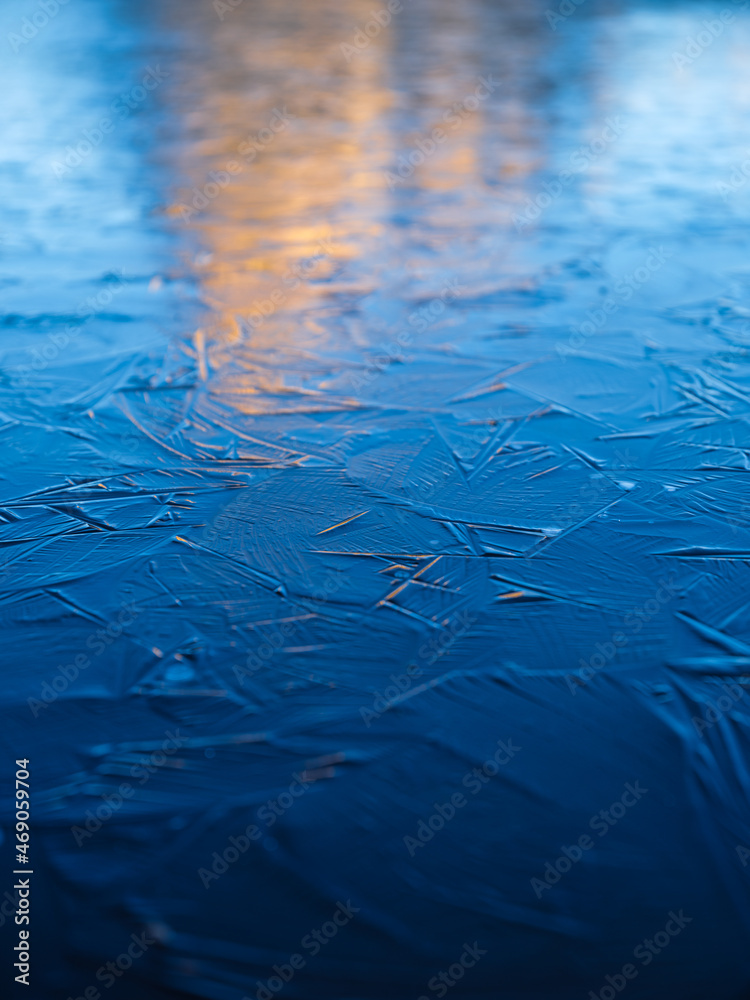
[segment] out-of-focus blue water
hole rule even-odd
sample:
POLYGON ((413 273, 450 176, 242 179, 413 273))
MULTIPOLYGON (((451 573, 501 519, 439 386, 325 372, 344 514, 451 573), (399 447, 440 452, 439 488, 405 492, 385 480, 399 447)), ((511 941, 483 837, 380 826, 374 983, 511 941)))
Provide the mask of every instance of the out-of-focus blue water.
MULTIPOLYGON (((448 995, 455 1000, 573 1000, 617 988, 642 998, 741 1000, 750 988, 745 942, 750 918, 748 787, 750 246, 750 16, 745 3, 443 0, 274 2, 6 0, 0 13, 3 154, 0 160, 0 583, 6 758, 31 757, 35 894, 33 987, 18 995, 55 1000, 94 990, 109 998, 412 998, 448 995), (106 969, 144 932, 151 944, 109 984, 106 969), (584 836, 593 841, 567 866, 556 862, 584 836), (304 961, 285 982, 277 978, 297 953, 304 961), (433 977, 459 963, 451 986, 433 977), (486 955, 460 965, 474 943, 486 955)), ((12 890, 12 799, 0 796, 8 856, 0 883, 12 890)))

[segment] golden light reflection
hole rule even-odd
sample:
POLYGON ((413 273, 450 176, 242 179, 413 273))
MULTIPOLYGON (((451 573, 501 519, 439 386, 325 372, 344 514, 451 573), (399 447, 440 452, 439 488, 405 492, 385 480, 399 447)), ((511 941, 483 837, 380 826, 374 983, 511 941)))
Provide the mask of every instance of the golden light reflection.
MULTIPOLYGON (((362 302, 408 303, 442 291, 446 266, 435 267, 435 251, 465 239, 470 218, 508 229, 512 206, 539 153, 489 171, 505 185, 502 199, 487 185, 485 145, 524 131, 523 101, 502 91, 499 77, 490 77, 490 100, 474 98, 485 76, 479 56, 484 25, 479 7, 435 4, 430 17, 405 7, 393 23, 351 54, 352 40, 371 17, 371 2, 324 0, 274 8, 246 1, 211 27, 187 86, 183 115, 188 140, 180 147, 177 167, 186 180, 170 210, 175 222, 197 237, 203 249, 196 270, 213 317, 193 339, 192 351, 212 395, 244 414, 362 406, 340 383, 342 370, 356 365, 382 341, 398 318, 361 315, 362 302), (416 210, 421 216, 422 236, 399 220, 416 210), (201 112, 188 108, 190 92, 200 96, 201 112), (429 138, 441 126, 446 137, 438 144, 429 138)), ((494 60, 516 62, 518 39, 494 60)), ((464 263, 454 255, 454 261, 471 287, 470 253, 464 263)))

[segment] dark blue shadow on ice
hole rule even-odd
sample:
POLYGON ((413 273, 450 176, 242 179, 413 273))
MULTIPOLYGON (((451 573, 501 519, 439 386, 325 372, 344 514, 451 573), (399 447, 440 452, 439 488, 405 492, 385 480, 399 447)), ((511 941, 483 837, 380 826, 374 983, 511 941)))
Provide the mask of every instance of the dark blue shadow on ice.
POLYGON ((6 0, 0 13, 3 149, 0 165, 0 626, 3 640, 2 991, 36 1000, 270 1000, 569 1000, 617 997, 735 1000, 750 997, 750 696, 750 14, 743 3, 507 0, 303 0, 157 0, 6 0), (14 760, 31 759, 31 987, 14 984, 14 760))

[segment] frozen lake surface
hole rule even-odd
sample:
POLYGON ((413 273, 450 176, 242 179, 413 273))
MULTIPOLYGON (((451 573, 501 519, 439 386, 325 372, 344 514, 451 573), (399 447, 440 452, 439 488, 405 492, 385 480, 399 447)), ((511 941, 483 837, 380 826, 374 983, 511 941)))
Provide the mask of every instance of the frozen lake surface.
MULTIPOLYGON (((107 999, 409 1000, 446 993, 455 1000, 576 1000, 634 978, 638 998, 742 1000, 750 988, 750 821, 748 817, 750 607, 750 15, 742 3, 491 0, 307 0, 5 1, 0 17, 3 151, 0 167, 2 319, 0 401, 0 587, 6 756, 32 759, 35 1000, 67 1000, 94 986, 107 999), (145 945, 124 976, 100 973, 144 933, 145 945)), ((8 846, 12 805, 2 805, 8 846)))

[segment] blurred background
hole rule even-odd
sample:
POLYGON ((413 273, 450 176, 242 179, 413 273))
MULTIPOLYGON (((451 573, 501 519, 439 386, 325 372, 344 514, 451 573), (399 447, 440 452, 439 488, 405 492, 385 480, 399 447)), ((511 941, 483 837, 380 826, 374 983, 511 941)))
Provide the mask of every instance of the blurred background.
MULTIPOLYGON (((13 896, 12 760, 32 759, 32 986, 15 991, 42 1000, 423 997, 524 1000, 614 996, 624 963, 636 961, 628 996, 728 1000, 750 997, 748 759, 750 354, 750 16, 747 3, 682 0, 390 0, 4 0, 0 14, 3 149, 0 155, 0 609, 8 796, 0 795, 2 888, 13 896), (581 861, 539 893, 531 882, 636 780, 650 791, 581 861), (524 748, 476 794, 462 779, 494 754, 499 739, 524 748), (646 964, 633 953, 682 907, 693 922, 646 964), (405 842, 457 791, 469 802, 416 850, 405 842), (315 953, 301 942, 349 900, 358 913, 315 953), (451 983, 435 979, 477 941, 486 954, 451 983), (143 933, 149 942, 126 969, 106 970, 143 933), (223 852, 252 827, 259 835, 229 863, 223 852), (306 965, 285 981, 276 970, 300 952, 306 965)), ((6 981, 17 928, 2 908, 6 981)))

